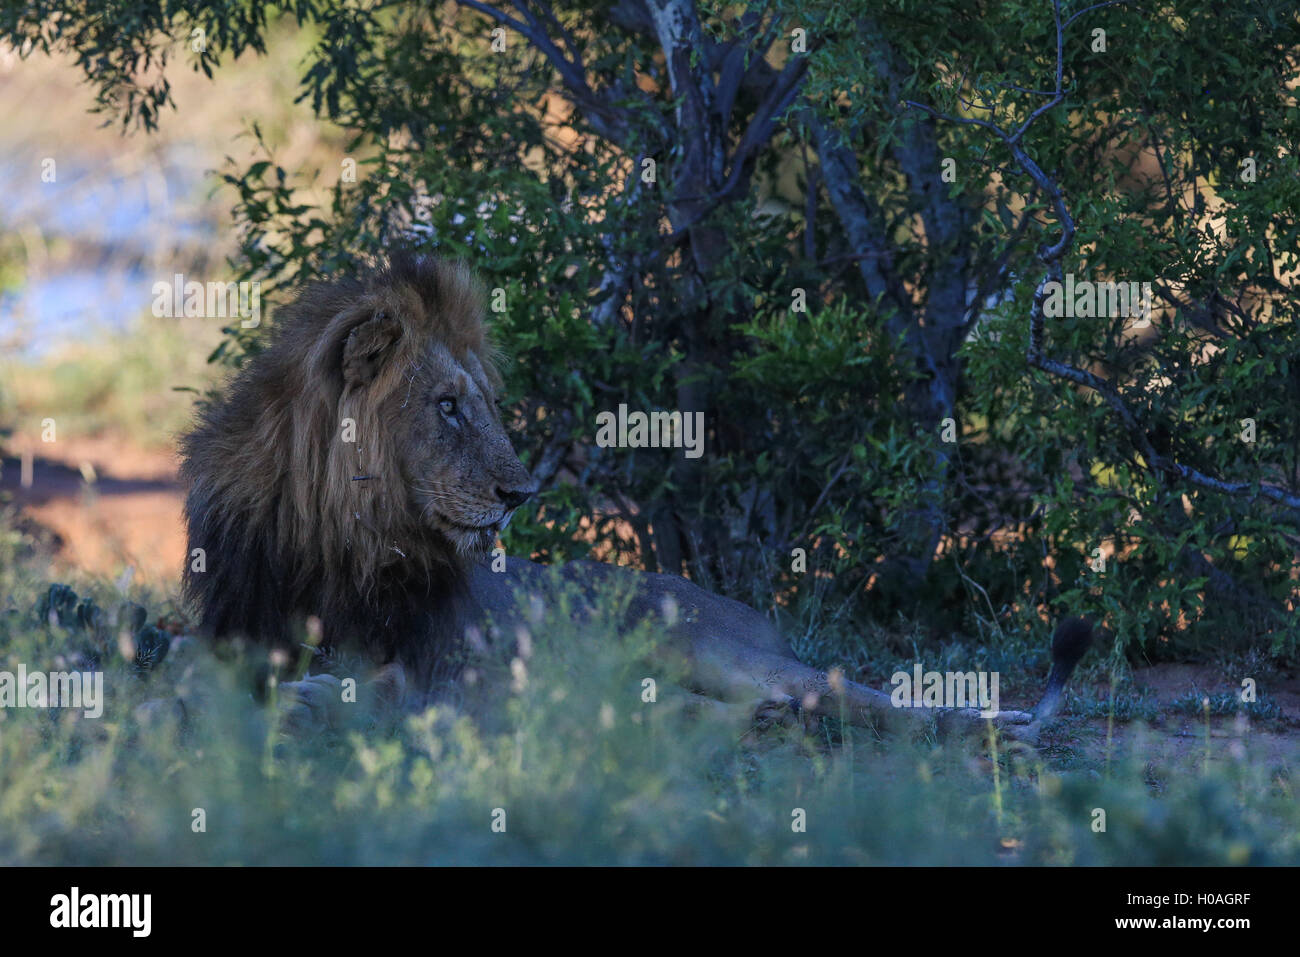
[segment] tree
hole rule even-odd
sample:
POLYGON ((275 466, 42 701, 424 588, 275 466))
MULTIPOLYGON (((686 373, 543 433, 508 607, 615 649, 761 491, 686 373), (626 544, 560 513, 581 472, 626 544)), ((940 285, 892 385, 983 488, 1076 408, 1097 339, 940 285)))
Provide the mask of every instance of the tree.
MULTIPOLYGON (((177 37, 205 36, 192 65, 209 72, 223 54, 261 48, 268 10, 279 9, 322 31, 302 89, 320 115, 353 131, 364 175, 336 186, 330 209, 306 209, 274 157, 231 172, 247 276, 283 283, 356 264, 398 240, 473 258, 495 290, 523 445, 548 488, 540 517, 554 524, 514 532, 511 546, 554 555, 594 542, 758 600, 838 601, 879 614, 897 607, 940 624, 1027 630, 1046 609, 1104 615, 1131 649, 1207 638, 1226 622, 1292 650, 1300 460, 1294 288, 1297 271, 1297 11, 1283 0, 1228 7, 1205 0, 1106 3, 780 0, 746 7, 682 0, 358 5, 322 0, 275 7, 243 3, 57 3, 5 11, 0 26, 19 49, 69 48, 125 125, 155 125, 168 98, 164 69, 177 37), (706 453, 698 459, 594 444, 594 415, 619 405, 707 413, 706 453), (1070 309, 1049 318, 1044 277, 1064 284, 1149 283, 1153 306, 1141 315, 1070 309), (829 579, 793 571, 787 556, 802 546, 829 579)), ((235 329, 221 358, 234 362, 257 342, 235 329)))

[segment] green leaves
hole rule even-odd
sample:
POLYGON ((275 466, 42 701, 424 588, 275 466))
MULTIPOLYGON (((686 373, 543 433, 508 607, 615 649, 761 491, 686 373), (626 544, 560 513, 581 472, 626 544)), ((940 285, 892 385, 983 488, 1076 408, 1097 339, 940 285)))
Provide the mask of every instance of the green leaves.
MULTIPOLYGON (((1273 613, 1295 599, 1290 573, 1300 519, 1259 497, 1227 495, 1155 470, 1144 448, 1224 481, 1296 487, 1300 442, 1296 275, 1300 265, 1300 112, 1294 104, 1294 62, 1300 34, 1290 0, 1234 5, 1188 0, 1169 18, 1130 5, 1065 7, 1061 103, 1038 118, 1018 145, 1059 184, 1079 230, 1065 269, 1078 281, 1150 283, 1151 324, 1116 315, 1053 318, 1046 331, 1046 355, 1106 378, 1139 419, 1130 432, 1098 394, 1025 366, 1029 308, 1041 270, 1035 250, 1060 232, 1055 207, 983 128, 900 107, 909 98, 962 120, 978 118, 1016 129, 1055 92, 1056 43, 1050 4, 781 0, 743 22, 727 4, 700 4, 703 39, 689 60, 709 90, 669 89, 655 35, 612 18, 608 3, 582 2, 538 20, 584 75, 577 94, 544 51, 518 34, 493 51, 481 14, 455 7, 306 2, 280 8, 229 0, 189 0, 180 4, 60 3, 0 10, 0 33, 17 44, 71 51, 113 116, 149 127, 170 98, 163 73, 192 27, 206 30, 207 48, 184 59, 205 73, 225 56, 262 48, 268 13, 282 10, 321 33, 301 75, 301 96, 347 133, 357 182, 339 182, 318 208, 302 201, 303 172, 286 166, 255 129, 262 155, 225 171, 241 241, 241 278, 261 279, 266 296, 319 274, 357 268, 399 243, 472 261, 501 305, 492 312, 519 446, 531 464, 563 453, 565 481, 544 491, 536 522, 512 525, 510 547, 554 555, 594 545, 651 565, 660 528, 676 541, 702 534, 697 572, 765 604, 798 596, 807 583, 767 566, 794 547, 824 547, 835 591, 856 606, 876 562, 910 556, 899 524, 923 519, 1014 625, 1071 610, 1105 616, 1125 647, 1162 650, 1184 640, 1215 641, 1246 607, 1271 607, 1250 626, 1294 650, 1297 627, 1273 613), (595 415, 618 406, 674 410, 690 395, 707 406, 706 456, 695 467, 655 450, 598 449, 591 443, 595 415), (781 69, 794 26, 808 30, 808 73, 792 107, 745 166, 747 193, 711 197, 760 107, 759 73, 781 69), (678 127, 677 107, 710 102, 730 87, 732 110, 697 150, 699 130, 678 127), (732 88, 724 77, 728 42, 758 71, 732 88), (976 292, 1002 300, 964 328, 976 292), (1089 567, 1100 542, 1114 551, 1105 573, 1089 567), (642 158, 656 160, 655 182, 640 180, 642 158), (943 441, 934 419, 951 419, 954 441, 943 441)), ((952 573, 932 571, 908 610, 954 630, 970 623, 967 589, 952 573)), ((262 333, 233 327, 212 360, 233 365, 260 346, 262 333)))

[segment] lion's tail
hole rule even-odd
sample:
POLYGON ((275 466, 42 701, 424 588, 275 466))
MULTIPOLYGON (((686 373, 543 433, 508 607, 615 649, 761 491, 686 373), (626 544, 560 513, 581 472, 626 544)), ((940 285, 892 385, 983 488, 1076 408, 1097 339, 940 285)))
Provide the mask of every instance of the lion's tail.
POLYGON ((1032 712, 1034 723, 1045 721, 1057 711, 1062 701, 1066 684, 1076 666, 1093 642, 1094 630, 1091 620, 1076 617, 1062 620, 1054 632, 1051 645, 1052 663, 1044 693, 1032 712))

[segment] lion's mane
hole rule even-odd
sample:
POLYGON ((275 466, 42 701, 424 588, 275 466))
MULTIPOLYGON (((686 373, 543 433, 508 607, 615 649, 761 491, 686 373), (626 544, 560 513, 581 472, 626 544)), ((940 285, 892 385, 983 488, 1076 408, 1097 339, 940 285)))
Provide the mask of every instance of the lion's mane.
POLYGON ((311 614, 323 620, 325 648, 354 645, 374 660, 426 664, 445 653, 450 634, 438 634, 442 613, 462 598, 465 569, 451 544, 412 516, 393 436, 392 417, 405 414, 400 392, 409 387, 409 370, 432 341, 443 344, 458 358, 473 350, 497 382, 484 324, 482 292, 467 268, 431 258, 400 254, 365 278, 312 283, 278 313, 264 349, 251 357, 215 400, 200 408, 197 425, 181 440, 182 475, 189 487, 185 508, 189 555, 184 577, 185 593, 201 613, 200 630, 213 637, 245 636, 261 643, 288 647, 301 640, 300 620, 311 614), (397 351, 369 384, 361 387, 344 376, 345 346, 358 327, 381 312, 401 322, 397 351), (346 441, 348 428, 355 428, 355 441, 346 441))

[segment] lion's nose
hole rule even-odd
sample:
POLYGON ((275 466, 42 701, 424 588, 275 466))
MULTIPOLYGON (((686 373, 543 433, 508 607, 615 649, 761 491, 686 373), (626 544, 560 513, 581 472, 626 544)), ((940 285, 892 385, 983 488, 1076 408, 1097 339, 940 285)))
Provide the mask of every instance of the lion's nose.
POLYGON ((514 509, 520 506, 530 499, 534 493, 535 489, 529 488, 505 489, 498 486, 496 493, 499 499, 510 509, 514 509))

